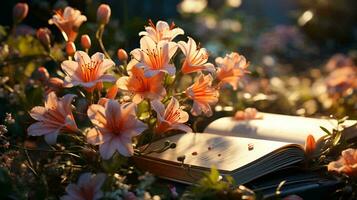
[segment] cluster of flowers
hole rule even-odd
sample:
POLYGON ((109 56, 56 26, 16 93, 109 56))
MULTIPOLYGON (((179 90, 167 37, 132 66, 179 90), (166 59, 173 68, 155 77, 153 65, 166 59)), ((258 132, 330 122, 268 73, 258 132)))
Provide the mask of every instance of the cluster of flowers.
POLYGON ((357 67, 351 57, 341 54, 336 54, 330 58, 327 63, 325 67, 329 74, 326 80, 326 83, 329 95, 333 98, 338 98, 342 96, 347 96, 353 94, 357 87, 357 67))
MULTIPOLYGON (((177 41, 178 36, 184 35, 184 30, 164 21, 158 21, 155 25, 151 20, 144 31, 140 32, 140 48, 135 49, 130 52, 131 57, 130 61, 125 50, 119 48, 117 55, 123 65, 117 65, 110 57, 101 40, 105 25, 109 23, 111 12, 109 5, 101 4, 97 11, 97 20, 100 25, 97 34, 97 38, 103 53, 98 52, 89 57, 88 53, 91 47, 91 38, 86 34, 81 36, 81 45, 84 51, 77 51, 74 43, 78 35, 79 28, 87 19, 80 11, 70 7, 56 11, 49 23, 57 26, 61 32, 66 42, 65 50, 69 58, 61 63, 61 69, 66 76, 59 78, 51 77, 44 66, 39 68, 40 78, 46 89, 46 97, 44 106, 37 106, 31 109, 30 116, 38 121, 28 127, 28 136, 44 136, 45 141, 49 144, 55 144, 60 133, 76 134, 82 136, 91 145, 99 146, 99 153, 103 160, 108 160, 117 152, 123 156, 132 156, 139 137, 143 135, 144 131, 155 136, 172 131, 192 132, 192 128, 188 124, 190 118, 202 115, 209 117, 214 113, 212 108, 219 100, 220 91, 228 86, 237 91, 241 77, 250 72, 246 69, 249 64, 243 55, 233 52, 215 59, 215 65, 209 62, 209 53, 205 48, 201 48, 193 38, 187 36, 187 41, 177 41), (72 92, 76 90, 64 90, 69 92, 61 97, 57 96, 59 88, 73 88, 78 87, 87 99, 86 117, 92 122, 92 127, 79 127, 73 112, 72 102, 78 95, 72 92), (184 91, 179 91, 175 84, 181 81, 183 76, 191 77, 193 81, 184 91), (138 104, 146 103, 149 114, 147 118, 143 118, 137 110, 138 104), (105 88, 107 89, 104 97, 100 97, 105 88), (98 91, 97 99, 93 98, 98 91)), ((100 199, 104 194, 100 189, 106 179, 106 175, 102 174, 93 175, 85 172, 79 179, 77 184, 70 184, 66 189, 67 194, 63 199, 79 198, 88 195, 93 199, 100 199)), ((348 149, 343 151, 340 160, 328 164, 328 170, 351 175, 356 175, 356 149, 348 149)), ((51 32, 46 28, 39 28, 36 33, 37 37, 44 47, 50 49, 51 45, 51 32)), ((25 18, 28 12, 28 6, 24 3, 20 3, 15 6, 13 14, 14 22, 19 23, 25 18)), ((255 109, 249 108, 236 113, 235 119, 240 120, 261 118, 255 109)), ((306 155, 312 155, 316 150, 316 143, 313 137, 309 136, 306 142, 306 155)), ((348 78, 348 86, 356 87, 354 72, 346 70, 345 74, 348 78)), ((329 82, 332 86, 345 86, 346 82, 338 80, 331 75, 329 82)))
MULTIPOLYGON (((349 148, 342 151, 340 156, 338 160, 329 162, 327 165, 327 169, 328 171, 346 175, 351 177, 355 177, 357 174, 357 149, 351 148, 349 148)), ((315 139, 312 135, 308 135, 305 142, 305 153, 308 159, 321 156, 322 155, 321 150, 321 144, 318 144, 315 139)))
MULTIPOLYGON (((140 48, 135 49, 130 52, 131 57, 130 61, 125 50, 119 49, 117 55, 123 65, 118 66, 110 57, 101 40, 105 25, 109 23, 111 12, 109 5, 101 4, 97 11, 97 20, 99 24, 97 38, 103 53, 98 52, 89 57, 88 53, 91 46, 91 41, 89 35, 82 35, 81 40, 83 51, 77 51, 74 43, 78 35, 79 28, 87 19, 80 11, 70 7, 56 11, 49 23, 57 26, 61 32, 66 42, 66 52, 69 58, 61 63, 61 68, 65 75, 61 78, 51 78, 45 67, 40 67, 38 71, 47 91, 44 106, 37 106, 31 109, 30 116, 37 121, 28 127, 27 131, 29 136, 44 136, 45 141, 49 144, 55 144, 60 133, 78 134, 84 137, 89 144, 98 145, 100 156, 105 160, 110 159, 116 151, 123 156, 134 156, 135 141, 133 137, 139 137, 146 130, 151 134, 157 135, 174 130, 186 132, 191 132, 192 128, 188 124, 189 118, 202 115, 210 116, 214 113, 212 107, 219 101, 219 91, 229 84, 234 91, 238 89, 240 79, 248 72, 247 68, 249 64, 243 56, 235 52, 216 58, 216 66, 209 62, 209 53, 205 48, 201 48, 192 37, 188 37, 187 41, 173 41, 178 36, 184 34, 184 30, 164 21, 158 21, 155 25, 151 20, 145 30, 139 33, 140 38, 140 48), (77 87, 87 100, 88 106, 86 110, 86 115, 92 123, 93 127, 79 127, 74 114, 72 102, 78 95, 71 90, 61 97, 57 96, 59 88, 73 88, 77 87), (184 75, 192 78, 191 84, 185 91, 179 91, 174 84, 179 82, 184 75), (144 102, 148 104, 149 120, 143 120, 137 111, 138 105, 144 102), (104 88, 108 88, 105 97, 101 97, 104 88), (118 70, 112 70, 116 66, 118 70), (95 96, 96 92, 100 95, 95 96)), ((70 184, 66 190, 68 194, 64 199, 79 196, 80 191, 89 189, 93 192, 92 197, 98 198, 103 195, 99 190, 104 181, 105 176, 101 174, 94 176, 88 173, 81 176, 77 185, 70 184)), ((46 28, 39 28, 36 35, 45 48, 51 48, 51 32, 46 28)), ((14 18, 17 23, 21 22, 27 15, 28 7, 26 3, 18 3, 14 9, 14 18)))

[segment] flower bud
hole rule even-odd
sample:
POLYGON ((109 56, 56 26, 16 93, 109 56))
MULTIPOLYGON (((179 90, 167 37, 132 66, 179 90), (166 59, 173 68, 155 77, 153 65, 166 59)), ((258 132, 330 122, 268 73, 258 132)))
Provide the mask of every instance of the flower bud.
POLYGON ((73 56, 76 51, 76 48, 74 43, 72 42, 67 42, 66 47, 66 52, 68 56, 73 56))
POLYGON ((38 39, 42 44, 43 46, 48 47, 50 46, 51 42, 51 37, 50 39, 51 31, 47 28, 39 28, 36 33, 36 35, 38 39))
POLYGON ((308 135, 305 142, 305 151, 306 155, 310 156, 315 152, 316 146, 316 142, 313 136, 312 135, 308 135))
POLYGON ((90 37, 86 34, 84 35, 82 35, 81 38, 81 45, 83 48, 84 49, 89 49, 91 46, 91 41, 90 37))
POLYGON ((49 73, 45 67, 42 66, 38 68, 37 71, 39 76, 38 79, 42 82, 46 81, 48 80, 50 76, 49 73))
POLYGON ((14 23, 19 23, 27 16, 29 8, 27 3, 18 3, 14 6, 13 11, 13 17, 14 23))
POLYGON ((104 4, 102 4, 98 7, 97 12, 97 22, 100 24, 108 24, 110 19, 111 14, 111 10, 109 6, 110 5, 104 4))
POLYGON ((54 89, 58 89, 63 88, 64 81, 62 79, 55 77, 51 77, 48 81, 48 86, 54 89))
POLYGON ((118 90, 118 89, 117 85, 115 85, 111 86, 110 88, 108 88, 106 96, 108 99, 114 99, 116 97, 118 90))
POLYGON ((127 52, 123 49, 118 49, 117 53, 118 59, 122 62, 123 62, 127 61, 128 57, 128 56, 127 52))

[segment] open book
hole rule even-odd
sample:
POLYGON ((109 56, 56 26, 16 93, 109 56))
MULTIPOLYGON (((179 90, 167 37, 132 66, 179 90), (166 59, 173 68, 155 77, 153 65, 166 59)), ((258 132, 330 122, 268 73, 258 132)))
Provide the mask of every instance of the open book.
MULTIPOLYGON (((210 167, 215 166, 223 176, 228 175, 232 176, 238 184, 243 184, 260 177, 288 166, 301 162, 304 158, 304 152, 303 147, 307 135, 312 134, 317 140, 326 134, 320 127, 321 125, 331 131, 337 124, 336 120, 326 119, 319 119, 263 113, 263 118, 253 120, 237 121, 230 117, 226 117, 218 119, 209 124, 203 133, 190 133, 178 134, 155 142, 149 146, 146 152, 161 148, 164 142, 168 140, 177 144, 176 148, 167 150, 162 153, 152 153, 134 158, 138 167, 148 171, 160 177, 185 183, 192 184, 202 177, 203 173, 208 171, 210 167), (176 158, 185 156, 183 163, 176 158)), ((343 124, 347 127, 354 125, 356 121, 348 120, 343 124)))

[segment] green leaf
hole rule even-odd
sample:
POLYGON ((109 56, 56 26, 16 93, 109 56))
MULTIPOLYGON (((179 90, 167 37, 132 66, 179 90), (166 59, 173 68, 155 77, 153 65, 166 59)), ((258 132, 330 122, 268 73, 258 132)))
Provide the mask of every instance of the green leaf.
POLYGON ((31 62, 29 62, 25 68, 24 73, 27 77, 30 77, 32 73, 33 73, 36 68, 36 67, 35 63, 31 62))
POLYGON ((117 172, 122 166, 128 162, 128 158, 123 156, 116 152, 111 159, 107 160, 102 160, 102 165, 106 172, 111 173, 117 172))
POLYGON ((217 183, 219 181, 219 177, 220 175, 218 171, 215 167, 212 167, 209 175, 208 176, 209 180, 213 183, 217 183))
POLYGON ((335 136, 333 140, 333 144, 334 146, 338 144, 340 141, 342 134, 342 132, 338 131, 337 131, 335 136))
POLYGON ((338 124, 343 124, 349 117, 350 116, 346 116, 340 119, 338 119, 338 124))
POLYGON ((320 127, 323 131, 329 135, 333 134, 332 133, 324 127, 320 126, 320 127))
POLYGON ((0 25, 0 39, 2 39, 7 35, 6 28, 5 27, 0 25))
POLYGON ((232 176, 228 176, 228 175, 225 177, 227 181, 230 185, 235 185, 235 181, 233 177, 232 176))

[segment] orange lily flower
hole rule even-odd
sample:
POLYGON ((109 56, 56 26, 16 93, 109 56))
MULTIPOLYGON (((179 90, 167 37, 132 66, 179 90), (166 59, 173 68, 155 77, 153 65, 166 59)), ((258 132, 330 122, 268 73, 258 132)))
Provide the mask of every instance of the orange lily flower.
POLYGON ((132 156, 134 152, 132 144, 132 137, 139 135, 146 129, 147 129, 147 125, 137 119, 136 114, 136 104, 132 103, 128 103, 120 105, 116 100, 109 99, 104 106, 97 104, 93 104, 88 108, 87 113, 89 118, 94 125, 94 127, 89 130, 87 134, 87 141, 94 145, 99 145, 99 150, 100 154, 103 159, 107 159, 111 158, 113 154, 117 151, 124 156, 132 156))
POLYGON ((34 119, 38 121, 27 128, 28 135, 33 136, 44 136, 45 141, 49 144, 55 144, 57 139, 58 134, 62 131, 78 132, 77 126, 74 120, 71 107, 71 103, 75 95, 69 94, 66 95, 61 98, 57 98, 56 94, 54 92, 50 92, 47 96, 45 102, 45 106, 37 106, 32 109, 29 114, 34 119))
POLYGON ((146 77, 151 77, 156 75, 162 72, 167 73, 170 75, 175 75, 176 69, 174 65, 169 63, 171 58, 175 53, 177 49, 177 44, 173 42, 169 42, 163 40, 156 43, 148 36, 143 36, 140 41, 140 49, 134 49, 131 53, 134 59, 132 59, 128 65, 135 66, 144 69, 144 73, 146 77))
POLYGON ((339 173, 343 173, 349 176, 357 176, 357 149, 354 149, 350 148, 343 151, 342 152, 341 157, 336 161, 330 162, 328 165, 328 171, 335 171, 339 173))
POLYGON ((187 97, 193 100, 193 106, 191 110, 191 113, 196 116, 200 115, 203 112, 205 115, 210 116, 212 115, 212 110, 210 106, 216 104, 218 101, 219 93, 217 89, 213 87, 212 86, 212 82, 213 78, 210 74, 206 75, 200 74, 198 81, 197 81, 192 85, 188 88, 187 88, 185 94, 186 92, 187 97))
POLYGON ((220 81, 220 85, 225 84, 229 84, 234 88, 232 89, 237 90, 239 81, 244 75, 244 74, 248 73, 247 68, 249 64, 246 60, 244 56, 239 55, 238 53, 232 52, 231 54, 227 54, 224 58, 220 57, 216 58, 216 63, 218 67, 217 72, 217 77, 220 81))
POLYGON ((199 72, 203 70, 206 71, 213 73, 215 72, 215 68, 213 64, 209 63, 207 63, 209 55, 206 49, 197 47, 196 43, 192 38, 188 37, 188 41, 187 43, 183 41, 178 42, 178 45, 186 57, 181 69, 184 74, 186 74, 194 72, 199 72))
POLYGON ((78 30, 82 23, 86 21, 88 21, 87 20, 86 16, 82 15, 80 11, 68 6, 62 11, 63 10, 56 11, 52 18, 47 22, 50 24, 54 24, 60 29, 65 40, 68 41, 74 42, 78 34, 78 30))
POLYGON ((167 22, 163 21, 158 21, 156 24, 156 26, 150 19, 149 21, 149 26, 145 27, 145 30, 147 31, 143 31, 139 33, 139 36, 149 36, 154 41, 157 43, 162 40, 172 41, 176 36, 184 34, 184 31, 180 28, 176 27, 175 29, 175 25, 173 22, 170 27, 167 22))
POLYGON ((310 156, 313 155, 314 151, 315 153, 316 147, 316 142, 314 136, 310 134, 310 135, 307 136, 305 143, 305 151, 306 155, 310 156))
POLYGON ((142 100, 147 99, 153 100, 157 99, 160 100, 166 95, 166 91, 163 85, 164 74, 158 74, 152 77, 145 77, 143 69, 138 68, 134 66, 128 71, 129 77, 127 76, 121 77, 117 80, 116 84, 118 88, 124 91, 128 91, 134 95, 132 101, 138 105, 142 100))
POLYGON ((98 200, 102 198, 103 198, 104 194, 101 190, 101 188, 105 182, 106 176, 104 173, 100 173, 96 175, 92 175, 91 173, 83 173, 79 178, 77 184, 73 184, 73 183, 69 184, 66 188, 66 192, 67 194, 61 197, 61 200, 75 200, 73 199, 80 200, 98 200))
POLYGON ((151 101, 151 105, 154 110, 156 111, 157 115, 157 120, 158 120, 156 129, 156 133, 162 133, 166 132, 170 130, 180 130, 186 132, 192 132, 192 129, 188 126, 182 123, 188 122, 189 117, 188 113, 183 110, 180 108, 178 100, 173 97, 172 97, 169 103, 166 108, 166 110, 164 104, 162 104, 159 100, 151 101))
POLYGON ((64 80, 64 87, 73 87, 79 85, 83 86, 87 91, 91 92, 95 89, 102 89, 102 82, 114 82, 115 78, 112 76, 104 73, 109 69, 116 64, 110 59, 105 59, 104 54, 100 53, 96 53, 90 58, 88 54, 82 51, 77 51, 74 56, 75 61, 67 60, 62 62, 61 66, 64 71, 67 75, 64 80))

